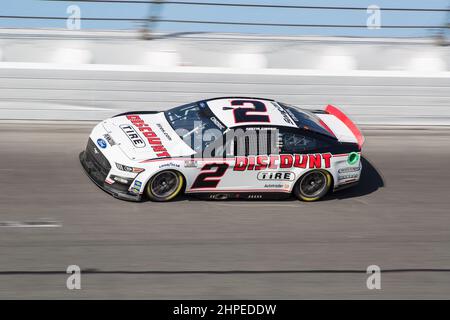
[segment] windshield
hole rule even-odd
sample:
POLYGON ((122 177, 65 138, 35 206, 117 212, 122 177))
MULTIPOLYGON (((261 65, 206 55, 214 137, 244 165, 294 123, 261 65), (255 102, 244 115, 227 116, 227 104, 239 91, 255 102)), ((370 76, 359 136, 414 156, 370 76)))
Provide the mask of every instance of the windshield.
POLYGON ((329 136, 335 138, 327 129, 322 126, 320 119, 311 112, 291 105, 287 105, 282 103, 280 103, 286 110, 292 118, 296 123, 299 128, 303 128, 307 129, 329 136))
POLYGON ((167 120, 176 132, 191 148, 197 152, 200 152, 206 148, 209 143, 210 143, 220 136, 221 137, 226 128, 214 115, 204 102, 194 103, 177 107, 164 112, 167 120))

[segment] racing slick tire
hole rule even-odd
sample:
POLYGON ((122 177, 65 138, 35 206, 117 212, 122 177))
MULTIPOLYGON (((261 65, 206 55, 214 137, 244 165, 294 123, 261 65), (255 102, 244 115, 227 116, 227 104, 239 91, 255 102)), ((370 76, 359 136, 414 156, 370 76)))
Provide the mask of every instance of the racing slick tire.
POLYGON ((157 173, 151 178, 147 184, 145 189, 145 193, 151 201, 163 202, 172 200, 179 195, 182 191, 185 179, 181 173, 177 171, 171 170, 166 170, 157 173))
POLYGON ((328 193, 332 184, 332 177, 330 173, 325 170, 313 170, 306 173, 299 179, 294 187, 293 191, 295 196, 299 199, 303 201, 316 201, 320 199, 328 193))

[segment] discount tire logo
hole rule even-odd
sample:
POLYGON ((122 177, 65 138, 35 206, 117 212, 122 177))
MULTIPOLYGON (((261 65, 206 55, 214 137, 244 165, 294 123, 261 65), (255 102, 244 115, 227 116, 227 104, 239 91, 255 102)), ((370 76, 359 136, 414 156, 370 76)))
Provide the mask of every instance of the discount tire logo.
POLYGON ((123 124, 125 125, 120 125, 120 127, 122 130, 127 136, 136 148, 142 148, 146 146, 146 144, 136 131, 131 125, 129 125, 123 124))
POLYGON ((257 170, 272 169, 282 169, 299 168, 303 169, 310 168, 308 169, 321 168, 330 168, 332 155, 328 152, 323 154, 313 154, 301 155, 297 154, 291 155, 290 154, 274 155, 267 156, 267 155, 241 157, 236 157, 236 163, 233 170, 236 171, 257 170))
POLYGON ((258 181, 259 180, 266 181, 291 181, 295 179, 295 174, 292 172, 286 172, 288 171, 280 172, 269 172, 263 171, 265 172, 259 172, 257 176, 258 181))

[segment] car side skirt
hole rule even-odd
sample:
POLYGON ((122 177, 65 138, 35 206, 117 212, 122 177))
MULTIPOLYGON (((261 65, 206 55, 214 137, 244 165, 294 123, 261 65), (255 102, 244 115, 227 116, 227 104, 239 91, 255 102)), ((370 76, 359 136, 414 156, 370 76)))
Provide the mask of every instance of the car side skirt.
POLYGON ((190 192, 185 194, 192 196, 205 200, 266 200, 278 200, 290 198, 293 195, 289 192, 229 192, 226 191, 222 192, 190 192))

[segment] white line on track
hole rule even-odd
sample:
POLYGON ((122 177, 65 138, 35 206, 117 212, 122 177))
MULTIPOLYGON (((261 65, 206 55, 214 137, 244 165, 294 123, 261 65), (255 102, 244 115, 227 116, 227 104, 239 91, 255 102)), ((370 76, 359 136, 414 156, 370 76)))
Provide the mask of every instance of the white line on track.
POLYGON ((62 227, 62 224, 58 222, 54 221, 0 221, 0 228, 51 228, 62 227))

